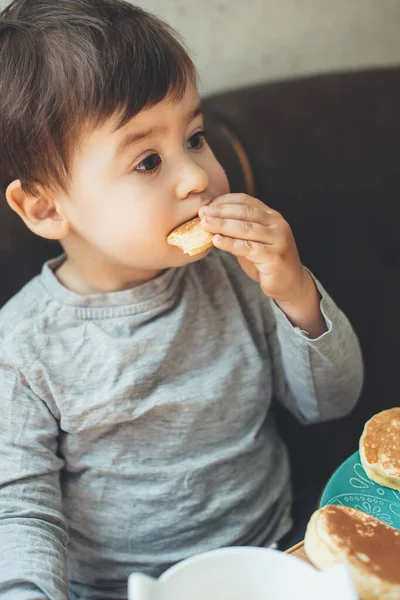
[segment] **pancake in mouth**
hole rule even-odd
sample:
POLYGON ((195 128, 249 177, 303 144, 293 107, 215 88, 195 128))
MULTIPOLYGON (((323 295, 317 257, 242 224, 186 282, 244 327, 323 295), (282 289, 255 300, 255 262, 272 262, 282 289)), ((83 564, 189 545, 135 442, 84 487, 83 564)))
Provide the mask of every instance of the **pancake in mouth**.
POLYGON ((191 256, 199 254, 212 247, 214 235, 203 230, 200 225, 200 218, 197 217, 181 225, 170 233, 167 238, 167 243, 171 245, 179 247, 183 252, 191 256))

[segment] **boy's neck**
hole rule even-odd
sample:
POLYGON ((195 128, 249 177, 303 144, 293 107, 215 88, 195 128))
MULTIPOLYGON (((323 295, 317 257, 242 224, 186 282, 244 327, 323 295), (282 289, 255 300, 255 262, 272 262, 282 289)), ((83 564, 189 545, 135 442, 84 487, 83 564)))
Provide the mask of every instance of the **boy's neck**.
POLYGON ((121 291, 131 289, 149 281, 157 277, 163 271, 132 271, 132 269, 116 269, 115 265, 89 261, 78 263, 67 256, 66 260, 62 263, 55 273, 57 278, 62 285, 74 293, 81 295, 101 294, 121 291))

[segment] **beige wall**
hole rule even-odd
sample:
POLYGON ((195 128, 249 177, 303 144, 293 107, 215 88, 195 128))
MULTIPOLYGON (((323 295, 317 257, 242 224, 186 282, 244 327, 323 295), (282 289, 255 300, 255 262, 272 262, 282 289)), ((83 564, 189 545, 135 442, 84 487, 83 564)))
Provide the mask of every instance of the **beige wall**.
MULTIPOLYGON (((208 92, 250 83, 295 75, 376 65, 400 64, 400 0, 137 0, 138 4, 162 16, 181 32, 192 52, 200 73, 204 91, 208 92)), ((6 6, 8 0, 0 0, 0 6, 6 6)))
POLYGON ((199 69, 205 91, 212 91, 243 84, 295 75, 376 65, 400 64, 400 0, 138 0, 140 5, 164 17, 182 33, 192 51, 199 69))

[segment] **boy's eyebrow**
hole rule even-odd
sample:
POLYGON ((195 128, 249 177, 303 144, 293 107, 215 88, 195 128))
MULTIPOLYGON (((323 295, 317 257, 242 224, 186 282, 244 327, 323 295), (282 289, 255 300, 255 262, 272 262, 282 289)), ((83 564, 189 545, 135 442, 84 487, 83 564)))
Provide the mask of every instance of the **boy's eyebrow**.
POLYGON ((152 135, 153 134, 158 131, 162 131, 164 129, 159 127, 150 128, 149 129, 134 133, 133 132, 129 133, 122 139, 117 148, 116 152, 116 156, 123 154, 126 150, 141 140, 152 135))
MULTIPOLYGON (((116 153, 117 156, 123 154, 128 148, 137 143, 137 142, 158 132, 159 133, 165 129, 162 127, 149 128, 149 129, 134 133, 133 132, 129 133, 122 139, 117 148, 116 153)), ((190 112, 187 118, 187 122, 189 123, 204 112, 201 104, 199 104, 194 110, 190 112)))
POLYGON ((201 103, 199 103, 199 104, 194 110, 189 113, 188 118, 188 123, 195 119, 195 118, 203 113, 203 108, 201 103))

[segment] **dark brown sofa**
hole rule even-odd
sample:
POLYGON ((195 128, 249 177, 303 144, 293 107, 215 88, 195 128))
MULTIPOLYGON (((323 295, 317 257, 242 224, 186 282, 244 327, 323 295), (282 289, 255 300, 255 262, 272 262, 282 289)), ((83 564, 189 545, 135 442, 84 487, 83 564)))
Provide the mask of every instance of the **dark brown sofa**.
MULTIPOLYGON (((337 422, 303 427, 281 410, 278 414, 279 425, 289 445, 296 490, 320 489, 334 468, 355 449, 364 421, 376 411, 399 404, 400 309, 400 68, 323 76, 272 83, 216 95, 205 100, 206 123, 211 144, 228 173, 233 191, 248 191, 282 212, 293 227, 303 261, 317 275, 334 298, 349 316, 361 340, 366 366, 365 386, 359 405, 351 415, 337 422)), ((43 261, 59 252, 59 246, 34 238, 1 202, 0 217, 0 306, 38 271, 43 261)))

